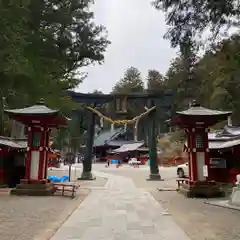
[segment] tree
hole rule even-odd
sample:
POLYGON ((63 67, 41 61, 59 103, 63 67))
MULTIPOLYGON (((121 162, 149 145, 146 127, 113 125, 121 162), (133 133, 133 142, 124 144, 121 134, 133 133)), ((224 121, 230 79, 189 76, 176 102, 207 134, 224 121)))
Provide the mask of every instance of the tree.
POLYGON ((195 42, 192 40, 191 35, 183 37, 183 42, 180 43, 180 52, 182 60, 183 68, 182 75, 183 73, 183 78, 180 85, 182 90, 183 90, 182 93, 185 101, 185 105, 189 105, 189 103, 193 100, 194 96, 194 92, 196 91, 196 82, 194 71, 194 67, 196 63, 197 57, 196 59, 196 54, 197 50, 195 42))
POLYGON ((95 90, 91 93, 96 94, 102 94, 100 95, 105 94, 103 92, 98 90, 95 90))
POLYGON ((196 74, 202 81, 200 90, 201 98, 202 102, 207 106, 213 108, 225 110, 233 110, 233 121, 236 125, 240 123, 240 113, 239 115, 240 108, 239 99, 240 84, 239 80, 240 68, 240 35, 233 35, 231 38, 224 40, 217 44, 211 46, 211 48, 198 63, 196 67, 196 74))
POLYGON ((172 61, 168 70, 165 76, 165 82, 164 80, 165 86, 165 88, 168 89, 168 88, 172 90, 174 98, 174 102, 178 110, 184 107, 184 90, 183 85, 185 73, 184 75, 184 65, 183 60, 180 55, 172 61))
POLYGON ((86 120, 83 114, 84 112, 85 111, 78 112, 80 111, 76 111, 76 112, 72 114, 72 119, 69 125, 68 130, 69 134, 68 135, 69 140, 69 144, 72 150, 72 152, 76 153, 79 151, 81 143, 82 145, 83 143, 83 134, 86 128, 86 120))
POLYGON ((135 93, 143 92, 144 90, 144 83, 143 83, 140 71, 136 68, 134 67, 130 67, 125 71, 124 76, 119 82, 117 82, 113 89, 113 92, 116 93, 123 93, 127 94, 128 93, 132 93, 137 92, 135 93))
MULTIPOLYGON (((156 70, 150 70, 148 71, 147 82, 147 91, 150 93, 158 93, 159 95, 159 99, 156 99, 157 109, 158 107, 157 114, 157 119, 158 119, 156 124, 157 132, 158 136, 163 129, 165 124, 164 121, 165 119, 164 118, 165 112, 160 105, 164 105, 162 104, 164 100, 162 94, 163 94, 165 89, 164 82, 164 76, 161 74, 156 70)), ((142 121, 139 121, 144 124, 142 119, 142 121)), ((145 118, 145 122, 147 121, 145 118)))
POLYGON ((190 92, 193 99, 197 99, 203 106, 215 109, 224 110, 232 110, 233 112, 232 118, 234 124, 240 124, 240 100, 239 96, 240 84, 239 80, 240 58, 239 60, 240 52, 240 36, 237 34, 216 44, 212 44, 206 52, 201 58, 195 60, 195 62, 190 68, 193 78, 187 82, 186 79, 184 61, 182 55, 179 55, 171 64, 166 74, 164 83, 167 90, 169 88, 173 90, 175 96, 174 98, 176 106, 180 110, 187 106, 183 103, 186 98, 187 89, 190 89, 190 92))
POLYGON ((53 132, 53 148, 62 151, 64 148, 69 147, 69 130, 67 129, 54 129, 53 132))
POLYGON ((156 70, 150 70, 148 71, 147 82, 147 87, 148 91, 154 92, 161 91, 164 87, 164 76, 161 74, 156 70))
MULTIPOLYGON (((68 89, 73 89, 81 82, 85 75, 80 72, 80 68, 96 62, 102 63, 105 50, 109 42, 106 38, 106 31, 104 27, 95 25, 93 21, 93 13, 89 10, 92 1, 66 0, 53 1, 43 0, 37 0, 33 1, 1 1, 0 6, 1 19, 0 28, 0 59, 1 63, 0 72, 1 77, 0 88, 0 107, 3 106, 3 99, 5 99, 6 105, 10 108, 22 106, 35 103, 40 97, 44 97, 47 104, 51 107, 58 108, 62 108, 65 112, 69 113, 73 107, 72 102, 68 99, 62 97, 62 92, 68 89)), ((2 117, 2 109, 0 113, 2 117)))
POLYGON ((205 30, 210 29, 211 37, 216 37, 219 33, 223 26, 227 29, 232 26, 239 26, 240 6, 240 2, 237 0, 231 0, 227 1, 223 0, 197 0, 199 1, 191 0, 187 1, 175 0, 154 0, 153 3, 154 7, 158 10, 163 10, 166 14, 166 22, 169 27, 167 34, 164 36, 170 40, 173 47, 180 46, 184 38, 190 34, 193 38, 197 37, 201 37, 201 35, 205 30))
POLYGON ((109 42, 106 38, 106 32, 104 26, 98 26, 93 23, 93 14, 89 9, 90 5, 92 1, 62 0, 53 2, 37 0, 35 1, 22 1, 26 4, 23 5, 16 2, 9 4, 3 1, 1 3, 1 10, 3 13, 3 24, 8 23, 8 29, 3 27, 0 31, 4 37, 8 33, 6 38, 10 39, 9 48, 2 44, 2 54, 12 64, 5 65, 8 71, 2 70, 4 74, 4 79, 1 83, 8 83, 7 89, 10 90, 9 81, 15 91, 28 96, 28 102, 42 94, 54 96, 53 93, 60 93, 62 90, 71 89, 77 86, 82 79, 78 72, 80 68, 96 62, 102 63, 104 57, 104 53, 109 42), (15 25, 19 18, 20 22, 15 25), (20 45, 17 43, 20 39, 20 45))

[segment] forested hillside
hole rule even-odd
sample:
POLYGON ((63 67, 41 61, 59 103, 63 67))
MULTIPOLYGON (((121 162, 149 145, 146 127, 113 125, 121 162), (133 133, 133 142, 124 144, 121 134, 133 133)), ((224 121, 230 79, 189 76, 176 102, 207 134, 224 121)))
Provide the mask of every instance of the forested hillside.
POLYGON ((207 52, 200 57, 196 55, 196 60, 191 69, 191 81, 186 81, 186 75, 183 58, 180 53, 175 59, 173 59, 168 70, 164 76, 156 70, 149 70, 148 76, 143 76, 136 68, 130 68, 126 70, 124 78, 119 81, 113 89, 114 92, 127 92, 144 91, 159 91, 162 89, 171 89, 173 92, 175 104, 179 110, 186 108, 188 105, 187 98, 197 99, 203 106, 216 109, 227 110, 233 110, 233 122, 236 124, 240 124, 240 44, 240 35, 235 34, 228 39, 223 40, 218 43, 211 46, 207 52), (131 74, 134 69, 135 75, 131 74))

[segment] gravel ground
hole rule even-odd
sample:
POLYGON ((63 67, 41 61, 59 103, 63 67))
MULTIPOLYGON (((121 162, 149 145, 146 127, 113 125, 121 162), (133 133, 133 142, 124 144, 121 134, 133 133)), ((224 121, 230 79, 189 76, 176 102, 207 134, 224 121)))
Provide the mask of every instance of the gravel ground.
POLYGON ((182 227, 192 240, 240 240, 240 227, 239 222, 240 216, 240 212, 238 211, 227 209, 205 204, 203 199, 188 199, 176 192, 162 192, 152 191, 151 193, 157 201, 163 204, 164 207, 168 210, 180 227, 182 227))
POLYGON ((175 191, 162 191, 160 192, 155 189, 160 188, 170 188, 174 190, 176 187, 176 183, 174 179, 176 175, 176 169, 159 169, 165 181, 161 181, 153 182, 145 180, 148 175, 148 169, 123 169, 117 171, 114 169, 107 169, 103 171, 132 178, 137 187, 146 189, 153 195, 156 200, 162 204, 167 209, 174 219, 179 225, 188 235, 193 240, 240 240, 240 226, 239 222, 240 216, 240 211, 231 210, 210 205, 204 204, 204 199, 189 199, 180 194, 175 191))
POLYGON ((2 195, 0 198, 0 240, 33 240, 37 239, 42 240, 49 239, 52 235, 65 220, 76 208, 84 199, 88 194, 90 190, 84 189, 79 195, 74 199, 67 197, 54 196, 50 197, 23 197, 2 195))
MULTIPOLYGON (((98 177, 96 181, 80 181, 80 189, 77 194, 77 195, 73 200, 69 197, 56 196, 46 197, 26 197, 10 196, 5 193, 0 193, 0 240, 49 240, 51 237, 61 225, 79 205, 86 197, 89 194, 91 187, 102 187, 106 184, 106 179, 98 177)), ((64 175, 66 172, 57 172, 52 171, 51 174, 56 175, 64 175)))

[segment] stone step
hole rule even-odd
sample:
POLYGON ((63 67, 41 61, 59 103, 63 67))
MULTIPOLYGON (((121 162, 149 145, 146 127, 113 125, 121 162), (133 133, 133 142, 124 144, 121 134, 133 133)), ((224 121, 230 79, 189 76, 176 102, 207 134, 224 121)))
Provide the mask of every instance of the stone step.
POLYGON ((21 196, 19 195, 36 196, 52 196, 55 191, 55 188, 51 186, 48 187, 44 189, 43 188, 41 189, 36 189, 28 188, 30 189, 24 188, 15 188, 10 191, 11 196, 12 195, 16 195, 21 196))

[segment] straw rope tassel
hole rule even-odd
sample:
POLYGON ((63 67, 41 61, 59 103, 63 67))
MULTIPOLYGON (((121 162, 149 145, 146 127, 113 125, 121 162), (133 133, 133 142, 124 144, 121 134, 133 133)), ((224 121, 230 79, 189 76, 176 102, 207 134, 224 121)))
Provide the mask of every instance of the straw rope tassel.
POLYGON ((155 106, 152 107, 148 109, 146 108, 147 110, 138 116, 137 116, 130 120, 124 119, 126 120, 114 120, 109 117, 106 116, 102 114, 102 113, 95 109, 89 106, 86 108, 92 111, 92 112, 96 114, 101 118, 106 121, 111 123, 112 124, 123 125, 128 124, 132 124, 134 123, 141 118, 145 116, 150 112, 156 108, 155 106))

